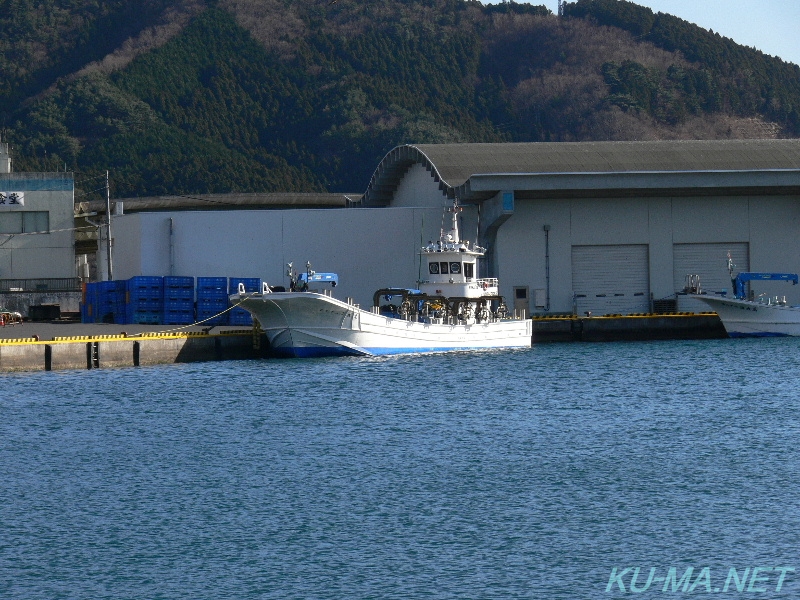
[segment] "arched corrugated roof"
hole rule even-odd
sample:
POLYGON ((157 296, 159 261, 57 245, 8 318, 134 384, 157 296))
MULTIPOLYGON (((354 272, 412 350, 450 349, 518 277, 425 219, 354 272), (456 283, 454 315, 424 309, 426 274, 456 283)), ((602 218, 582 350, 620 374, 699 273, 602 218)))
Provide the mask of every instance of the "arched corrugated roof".
POLYGON ((621 142, 580 142, 461 144, 427 144, 398 146, 388 153, 376 168, 364 197, 365 205, 384 205, 388 203, 404 175, 413 164, 422 164, 449 197, 462 196, 469 193, 469 180, 473 175, 498 174, 680 172, 725 171, 800 170, 800 139, 759 140, 700 140, 621 142))

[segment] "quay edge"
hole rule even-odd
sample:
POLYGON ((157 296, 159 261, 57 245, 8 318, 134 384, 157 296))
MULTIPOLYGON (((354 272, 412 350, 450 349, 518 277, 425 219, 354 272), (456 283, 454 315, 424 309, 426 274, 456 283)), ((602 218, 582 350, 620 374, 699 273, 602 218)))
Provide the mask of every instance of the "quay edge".
POLYGON ((575 341, 592 342, 703 339, 723 339, 729 337, 716 313, 676 313, 668 314, 616 315, 580 317, 572 316, 533 317, 533 343, 575 341))
MULTIPOLYGON (((263 333, 250 330, 225 330, 214 333, 198 330, 176 334, 153 331, 142 331, 130 334, 98 334, 105 326, 63 325, 52 326, 49 331, 91 333, 87 335, 60 335, 44 340, 31 336, 38 328, 25 324, 25 337, 8 337, 17 332, 2 331, 0 339, 0 372, 129 367, 176 363, 266 358, 270 356, 268 342, 263 333)), ((533 318, 533 344, 549 342, 593 342, 686 339, 719 339, 729 337, 716 313, 678 313, 680 314, 618 315, 595 317, 553 316, 533 318)))
POLYGON ((239 330, 216 333, 192 332, 180 334, 146 333, 127 335, 61 336, 45 341, 30 338, 0 339, 0 372, 35 371, 129 367, 177 363, 264 358, 268 345, 262 333, 249 330, 239 330))

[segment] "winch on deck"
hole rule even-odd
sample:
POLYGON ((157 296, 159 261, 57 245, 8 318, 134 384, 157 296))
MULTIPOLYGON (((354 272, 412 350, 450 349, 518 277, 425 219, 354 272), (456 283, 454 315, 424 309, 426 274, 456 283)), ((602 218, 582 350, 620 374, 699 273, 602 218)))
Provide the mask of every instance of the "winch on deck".
POLYGON ((430 296, 418 290, 399 288, 384 288, 376 291, 373 297, 373 311, 388 317, 420 322, 456 324, 462 322, 486 323, 506 318, 509 313, 502 297, 497 295, 486 295, 479 297, 447 297, 439 295, 430 296), (382 299, 388 304, 381 304, 382 299))

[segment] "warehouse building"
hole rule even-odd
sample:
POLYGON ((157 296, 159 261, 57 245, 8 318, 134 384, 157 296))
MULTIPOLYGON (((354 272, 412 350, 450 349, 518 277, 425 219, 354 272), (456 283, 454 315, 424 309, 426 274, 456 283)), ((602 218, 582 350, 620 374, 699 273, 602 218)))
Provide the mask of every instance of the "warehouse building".
POLYGON ((75 279, 75 259, 73 225, 74 181, 71 173, 12 173, 8 144, 0 142, 0 281, 68 278, 75 279))
MULTIPOLYGON (((514 307, 529 313, 625 314, 647 312, 660 307, 702 311, 704 306, 683 296, 689 274, 712 294, 731 287, 725 262, 729 253, 738 271, 800 271, 800 140, 727 140, 723 141, 683 141, 410 145, 397 147, 380 162, 363 196, 343 195, 328 208, 298 208, 302 203, 265 206, 197 206, 136 208, 133 202, 122 201, 124 215, 115 218, 115 265, 120 265, 120 278, 141 274, 260 276, 272 283, 284 281, 285 262, 340 273, 342 293, 366 304, 375 288, 413 284, 419 276, 417 249, 428 240, 437 238, 442 222, 442 209, 456 197, 462 205, 462 236, 488 248, 482 274, 500 277, 501 293, 513 299, 514 307)), ((800 304, 800 289, 765 281, 755 292, 784 295, 791 302, 800 304)))

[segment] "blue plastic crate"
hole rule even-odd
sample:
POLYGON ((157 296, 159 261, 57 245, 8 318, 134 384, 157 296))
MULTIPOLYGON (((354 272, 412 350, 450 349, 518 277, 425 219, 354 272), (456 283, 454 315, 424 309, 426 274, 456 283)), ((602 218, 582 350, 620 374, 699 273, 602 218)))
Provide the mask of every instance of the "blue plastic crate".
POLYGON ((163 279, 163 284, 165 289, 169 288, 172 289, 189 289, 194 291, 195 283, 194 277, 184 276, 165 276, 163 279))
POLYGON ((116 286, 116 282, 112 281, 107 281, 105 282, 99 282, 95 290, 95 303, 98 308, 104 311, 113 311, 118 299, 116 286))
POLYGON ((166 296, 163 302, 163 307, 164 311, 181 311, 188 310, 193 311, 194 307, 194 300, 191 298, 171 298, 167 299, 166 296))
POLYGON ((107 308, 111 308, 113 311, 113 307, 116 306, 117 302, 116 298, 112 298, 104 295, 100 295, 95 298, 95 304, 100 307, 107 308))
POLYGON ((195 296, 195 292, 194 288, 168 288, 164 287, 163 297, 165 302, 175 300, 186 300, 193 301, 195 296))
POLYGON ((204 324, 227 324, 228 320, 228 313, 224 312, 229 307, 227 295, 206 297, 199 295, 196 303, 197 311, 197 320, 200 321, 213 317, 215 318, 204 324))
POLYGON ((165 307, 167 302, 181 300, 188 300, 192 302, 195 296, 195 282, 194 277, 176 276, 164 276, 163 296, 165 303, 165 307))
POLYGON ((202 291, 217 291, 223 293, 227 293, 228 285, 227 277, 197 277, 197 289, 198 293, 202 291))
POLYGON ((230 278, 228 290, 229 294, 233 294, 238 292, 239 283, 244 283, 245 291, 249 293, 258 292, 262 292, 262 280, 259 278, 230 278))
POLYGON ((124 302, 126 304, 140 303, 141 302, 163 304, 163 295, 153 290, 148 290, 134 289, 126 292, 124 302))
POLYGON ((197 290, 197 302, 218 302, 223 304, 227 304, 228 299, 228 295, 226 291, 212 290, 197 290))
POLYGON ((163 289, 163 277, 159 276, 136 276, 127 280, 127 290, 158 290, 160 293, 163 289))
POLYGON ((162 300, 142 299, 137 301, 124 304, 124 311, 128 313, 139 311, 162 311, 164 307, 162 300))
POLYGON ((223 294, 222 296, 214 295, 207 295, 203 294, 202 296, 198 295, 197 298, 197 306, 220 306, 223 308, 220 310, 225 310, 228 306, 228 294, 223 294))

